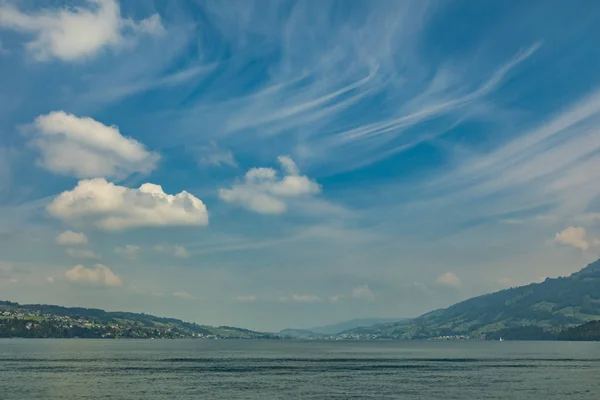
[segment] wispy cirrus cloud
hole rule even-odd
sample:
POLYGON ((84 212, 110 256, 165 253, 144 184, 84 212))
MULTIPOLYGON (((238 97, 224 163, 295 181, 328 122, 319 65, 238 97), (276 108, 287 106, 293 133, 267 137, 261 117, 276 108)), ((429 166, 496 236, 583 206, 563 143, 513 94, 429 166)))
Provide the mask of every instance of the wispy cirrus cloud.
POLYGON ((197 151, 199 154, 198 161, 201 166, 214 166, 218 167, 224 165, 237 168, 238 164, 231 150, 223 149, 218 146, 216 142, 211 141, 210 145, 206 146, 200 146, 197 151))
POLYGON ((0 56, 4 56, 9 54, 10 53, 3 45, 2 41, 0 41, 0 56))
POLYGON ((173 292, 172 295, 174 297, 185 300, 197 300, 197 297, 185 291, 176 291, 178 292, 173 292))
MULTIPOLYGON (((323 4, 320 19, 314 22, 311 11, 299 5, 266 28, 258 25, 261 18, 276 18, 270 15, 260 16, 254 15, 256 3, 250 2, 233 14, 212 4, 208 7, 212 13, 236 20, 240 27, 236 32, 241 34, 242 30, 265 34, 264 45, 284 54, 266 79, 261 80, 250 93, 231 93, 222 101, 214 101, 208 92, 189 113, 183 112, 181 133, 187 142, 199 136, 188 133, 187 125, 193 126, 196 115, 203 115, 202 123, 210 128, 213 136, 235 148, 242 148, 251 143, 266 143, 278 136, 277 142, 294 146, 293 156, 304 169, 325 171, 329 174, 358 169, 430 141, 447 131, 505 83, 515 69, 536 53, 542 43, 533 42, 499 64, 473 74, 473 66, 466 61, 444 60, 439 66, 427 67, 417 54, 415 37, 419 37, 439 5, 426 1, 386 5, 392 9, 372 7, 360 18, 332 25, 328 20, 334 13, 334 9, 323 4), (292 26, 304 26, 310 18, 313 33, 302 30, 293 30, 292 26), (370 106, 375 102, 379 104, 375 110, 370 106), (360 112, 367 107, 368 113, 360 112)), ((223 31, 223 40, 233 46, 245 46, 244 39, 223 31)), ((240 83, 247 77, 242 73, 237 78, 240 83)), ((244 51, 259 51, 251 47, 244 47, 244 51)))
MULTIPOLYGON (((213 100, 216 93, 207 93, 197 101, 189 115, 182 115, 182 134, 189 140, 192 135, 187 133, 186 125, 192 125, 196 115, 203 115, 204 126, 209 127, 216 137, 224 136, 232 143, 241 145, 252 140, 266 140, 270 137, 290 134, 299 145, 313 135, 324 135, 331 131, 328 124, 336 120, 353 105, 381 92, 385 86, 401 80, 396 75, 399 66, 413 69, 414 43, 413 38, 423 27, 433 6, 431 2, 389 3, 387 8, 369 7, 361 18, 332 22, 336 17, 336 10, 332 3, 320 3, 317 10, 298 3, 290 8, 283 4, 272 7, 272 13, 257 14, 258 2, 251 1, 238 4, 234 13, 215 3, 205 4, 209 15, 217 15, 216 25, 221 35, 219 44, 259 55, 273 51, 281 52, 281 59, 271 67, 267 79, 260 79, 251 92, 220 94, 220 101, 213 100), (261 47, 254 47, 247 40, 248 31, 260 38, 261 47), (403 57, 397 57, 395 45, 404 50, 403 57), (305 25, 311 20, 312 30, 296 29, 305 25), (321 16, 316 19, 312 16, 315 11, 321 16)), ((235 63, 225 60, 221 66, 225 73, 222 78, 241 82, 250 77, 247 71, 238 71, 235 63)))
POLYGON ((599 132, 596 126, 600 120, 600 91, 594 91, 554 115, 549 119, 530 129, 525 128, 511 140, 485 154, 474 153, 458 162, 455 167, 441 173, 438 178, 424 183, 422 193, 425 197, 429 193, 447 202, 462 204, 487 199, 478 210, 481 216, 501 216, 529 210, 545 208, 545 213, 551 212, 563 218, 571 218, 584 212, 594 198, 600 194, 597 184, 600 179, 594 172, 600 167, 600 144, 597 140, 599 132))
POLYGON ((303 303, 312 303, 319 302, 322 300, 318 297, 319 296, 306 294, 302 295, 295 294, 290 297, 291 301, 303 303))

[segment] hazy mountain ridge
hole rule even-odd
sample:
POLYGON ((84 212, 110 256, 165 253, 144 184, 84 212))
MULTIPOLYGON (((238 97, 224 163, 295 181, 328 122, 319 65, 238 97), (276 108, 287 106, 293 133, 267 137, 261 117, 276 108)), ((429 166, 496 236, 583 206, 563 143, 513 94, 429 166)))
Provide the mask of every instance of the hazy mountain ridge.
POLYGON ((376 325, 387 323, 393 323, 401 321, 407 318, 358 318, 350 320, 318 327, 310 328, 308 330, 316 333, 323 334, 338 334, 343 332, 361 327, 376 325))
POLYGON ((414 319, 390 324, 383 324, 349 330, 348 335, 367 335, 373 338, 412 339, 467 335, 471 337, 495 337, 502 333, 509 334, 513 331, 519 331, 527 335, 532 335, 536 332, 541 335, 545 332, 553 334, 566 329, 600 319, 600 260, 569 276, 552 279, 548 278, 543 282, 504 290, 472 298, 443 309, 435 310, 414 319))
POLYGON ((288 328, 282 330, 278 332, 278 336, 279 335, 284 338, 295 339, 314 339, 325 338, 326 335, 321 334, 305 329, 294 329, 288 328))
POLYGON ((377 324, 397 322, 406 319, 400 318, 359 318, 340 322, 306 329, 300 329, 288 328, 278 332, 282 337, 300 339, 309 339, 330 338, 351 330, 363 327, 369 327, 377 324))

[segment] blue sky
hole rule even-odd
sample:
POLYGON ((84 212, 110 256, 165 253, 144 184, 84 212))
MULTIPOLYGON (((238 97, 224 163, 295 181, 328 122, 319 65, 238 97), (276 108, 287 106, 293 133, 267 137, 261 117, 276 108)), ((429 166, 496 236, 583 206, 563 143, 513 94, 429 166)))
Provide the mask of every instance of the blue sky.
POLYGON ((600 7, 593 2, 361 1, 62 1, 4 0, 0 2, 0 294, 3 299, 150 312, 210 324, 227 324, 267 330, 311 326, 358 317, 410 317, 482 293, 571 273, 600 256, 600 53, 598 46, 600 7))

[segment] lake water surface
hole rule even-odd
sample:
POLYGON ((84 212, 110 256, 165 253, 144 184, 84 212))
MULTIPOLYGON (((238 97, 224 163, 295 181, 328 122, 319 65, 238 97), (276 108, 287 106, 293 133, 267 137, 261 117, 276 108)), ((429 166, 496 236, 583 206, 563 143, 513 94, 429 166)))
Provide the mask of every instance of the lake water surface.
POLYGON ((60 339, 54 340, 0 339, 0 400, 65 399, 385 399, 600 399, 600 343, 538 342, 344 342, 149 340, 144 341, 60 339))

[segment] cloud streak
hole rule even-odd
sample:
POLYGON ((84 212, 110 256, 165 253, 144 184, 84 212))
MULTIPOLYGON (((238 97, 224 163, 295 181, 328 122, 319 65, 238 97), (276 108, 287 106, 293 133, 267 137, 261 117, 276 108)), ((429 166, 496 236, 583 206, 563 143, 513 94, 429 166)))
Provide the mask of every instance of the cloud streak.
POLYGON ((196 300, 197 298, 189 293, 184 291, 176 291, 178 292, 173 292, 172 295, 173 296, 180 299, 187 300, 196 300))
POLYGON ((482 216, 503 215, 529 209, 545 207, 563 218, 581 214, 589 207, 590 203, 600 192, 597 185, 600 179, 594 172, 600 168, 600 145, 597 125, 600 120, 600 91, 594 91, 533 129, 525 130, 507 143, 486 154, 476 154, 464 159, 448 172, 440 174, 439 178, 425 184, 423 193, 426 197, 428 192, 437 197, 443 196, 445 202, 462 203, 488 199, 480 209, 482 216))
MULTIPOLYGON (((277 141, 292 145, 294 159, 311 171, 326 171, 330 174, 358 169, 430 141, 452 128, 456 121, 469 113, 469 109, 484 101, 505 83, 514 71, 537 52, 542 42, 535 42, 519 51, 504 63, 474 75, 472 64, 448 60, 440 66, 429 67, 417 56, 416 43, 439 4, 424 1, 394 4, 386 2, 386 7, 369 7, 360 18, 329 22, 336 10, 324 4, 319 10, 320 17, 317 22, 313 17, 314 10, 298 4, 287 13, 281 10, 281 20, 269 22, 268 28, 260 25, 261 17, 269 19, 276 17, 254 15, 254 2, 232 14, 213 4, 207 6, 211 12, 223 18, 233 18, 239 28, 233 36, 231 31, 223 32, 223 41, 234 47, 243 45, 245 32, 256 32, 264 37, 264 46, 282 53, 281 60, 273 65, 267 79, 259 79, 250 93, 225 95, 226 100, 214 101, 209 90, 182 118, 182 141, 194 141, 198 135, 185 132, 197 122, 194 115, 203 115, 202 123, 210 127, 211 137, 229 144, 235 150, 262 143, 269 143, 277 135, 277 141), (312 32, 291 27, 305 26, 310 21, 312 32)), ((228 74, 237 75, 238 85, 251 77, 226 62, 221 66, 228 74)), ((243 51, 258 52, 258 48, 244 47, 243 51)))

